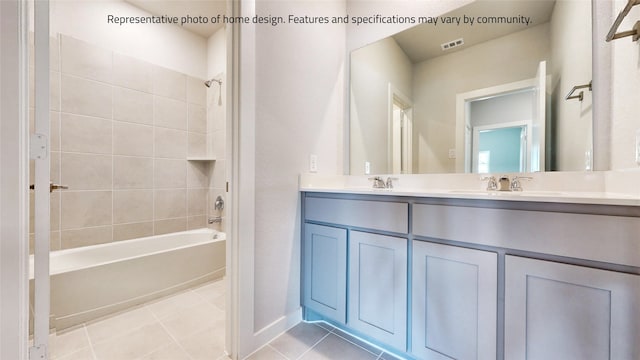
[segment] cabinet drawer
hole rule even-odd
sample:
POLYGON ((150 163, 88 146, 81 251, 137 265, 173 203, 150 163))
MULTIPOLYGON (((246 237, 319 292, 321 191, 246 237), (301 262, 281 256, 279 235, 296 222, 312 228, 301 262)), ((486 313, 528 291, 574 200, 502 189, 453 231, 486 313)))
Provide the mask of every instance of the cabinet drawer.
POLYGON ((401 233, 408 233, 408 203, 337 199, 308 197, 305 201, 305 220, 324 222, 371 229, 401 233))
POLYGON ((560 213, 524 210, 515 210, 417 204, 413 206, 413 218, 412 231, 414 235, 486 245, 611 263, 633 266, 640 266, 640 243, 637 236, 640 231, 640 218, 570 213, 560 213))

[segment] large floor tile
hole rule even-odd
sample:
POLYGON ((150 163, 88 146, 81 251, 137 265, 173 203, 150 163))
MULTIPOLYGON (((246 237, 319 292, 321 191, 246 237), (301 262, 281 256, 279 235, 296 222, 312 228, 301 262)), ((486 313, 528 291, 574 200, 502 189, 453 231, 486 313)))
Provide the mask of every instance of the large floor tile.
POLYGON ((53 334, 49 336, 49 353, 52 359, 60 358, 90 347, 89 339, 84 326, 59 334, 53 334))
POLYGON ((225 355, 224 349, 225 343, 225 333, 224 327, 213 327, 203 331, 194 334, 185 339, 180 341, 181 345, 191 357, 194 360, 205 360, 216 359, 221 356, 225 355))
POLYGON ((301 359, 308 360, 333 360, 338 359, 361 360, 374 360, 379 357, 333 334, 330 334, 322 340, 322 341, 301 357, 301 359))
POLYGON ((145 325, 153 323, 157 321, 156 319, 150 311, 144 307, 139 307, 90 324, 86 327, 90 340, 94 345, 120 335, 126 332, 130 332, 145 325))
POLYGON ((175 314, 159 319, 163 325, 171 334, 176 340, 183 340, 196 333, 212 327, 220 327, 224 328, 225 313, 211 304, 205 302, 201 303, 189 308, 177 310, 175 314))
POLYGON ((246 360, 288 360, 286 357, 279 353, 273 348, 268 345, 249 356, 246 360))
POLYGON ((100 343, 93 346, 94 352, 98 360, 134 360, 151 353, 162 347, 174 341, 159 323, 153 323, 123 334, 100 343))
POLYGON ((168 345, 160 348, 155 351, 140 358, 140 360, 192 360, 186 351, 176 343, 172 343, 168 345))
POLYGON ((296 359, 325 337, 330 332, 316 325, 302 322, 297 325, 271 342, 270 345, 279 352, 290 359, 296 359))

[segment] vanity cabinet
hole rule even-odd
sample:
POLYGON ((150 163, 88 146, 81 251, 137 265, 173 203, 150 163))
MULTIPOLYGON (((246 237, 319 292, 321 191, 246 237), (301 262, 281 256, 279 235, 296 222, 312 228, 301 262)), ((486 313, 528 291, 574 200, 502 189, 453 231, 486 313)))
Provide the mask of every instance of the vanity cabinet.
POLYGON ((328 318, 341 323, 346 323, 346 292, 347 262, 347 233, 346 229, 310 224, 306 224, 305 228, 304 243, 304 259, 303 300, 306 307, 328 318))
POLYGON ((447 359, 533 360, 542 359, 640 359, 640 217, 639 207, 605 206, 563 203, 555 204, 525 202, 398 196, 388 192, 379 195, 329 194, 309 192, 303 194, 303 306, 307 320, 327 320, 338 327, 351 332, 403 358, 424 360, 447 359))
POLYGON ((402 350, 406 349, 407 305, 407 239, 357 231, 351 231, 349 242, 349 285, 348 326, 364 334, 402 350))
POLYGON ((505 359, 513 360, 524 359, 534 360, 541 359, 640 359, 640 345, 638 338, 640 331, 640 276, 636 275, 514 256, 506 256, 505 283, 505 359))
POLYGON ((497 253, 419 241, 413 241, 412 294, 412 354, 421 359, 496 359, 497 315, 497 253))

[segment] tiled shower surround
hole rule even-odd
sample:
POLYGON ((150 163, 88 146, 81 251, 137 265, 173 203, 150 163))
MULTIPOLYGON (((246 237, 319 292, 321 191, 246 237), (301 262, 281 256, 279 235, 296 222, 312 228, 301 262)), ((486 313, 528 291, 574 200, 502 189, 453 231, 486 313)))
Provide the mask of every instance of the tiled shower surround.
POLYGON ((61 34, 51 41, 51 182, 70 186, 68 190, 51 193, 51 250, 65 249, 179 231, 207 226, 207 217, 221 215, 213 209, 213 199, 224 191, 224 106, 218 103, 220 87, 216 83, 208 90, 204 85, 204 80, 139 60, 61 34), (188 158, 202 158, 215 156, 219 161, 193 161, 188 158))

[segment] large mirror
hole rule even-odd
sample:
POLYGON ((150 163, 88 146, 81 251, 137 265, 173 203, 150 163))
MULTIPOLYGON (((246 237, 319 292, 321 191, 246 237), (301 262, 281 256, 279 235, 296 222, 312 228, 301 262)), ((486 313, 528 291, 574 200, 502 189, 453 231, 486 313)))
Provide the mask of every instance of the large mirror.
POLYGON ((470 172, 479 173, 590 170, 592 161, 592 99, 591 2, 587 0, 504 0, 492 1, 478 0, 434 19, 437 23, 424 23, 352 51, 350 61, 350 171, 351 175, 391 173, 441 173, 470 172), (454 23, 446 24, 445 19, 453 19, 454 23))

